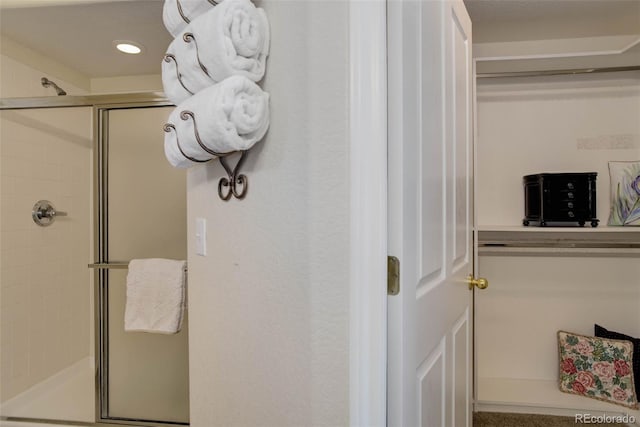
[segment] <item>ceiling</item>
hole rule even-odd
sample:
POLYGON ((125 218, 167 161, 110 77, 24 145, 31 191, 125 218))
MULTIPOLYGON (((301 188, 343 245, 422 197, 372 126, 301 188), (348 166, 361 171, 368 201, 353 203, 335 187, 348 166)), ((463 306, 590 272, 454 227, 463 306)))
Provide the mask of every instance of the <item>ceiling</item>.
MULTIPOLYGON (((163 54, 172 39, 162 24, 162 0, 0 0, 0 31, 2 35, 53 58, 91 78, 152 74, 159 74, 163 54), (146 47, 142 55, 122 55, 113 48, 113 40, 133 40, 146 47)), ((640 34, 640 0, 464 0, 473 22, 474 42, 516 41, 632 34, 640 34)))
POLYGON ((159 0, 111 1, 107 2, 75 0, 71 6, 68 1, 57 2, 55 6, 41 4, 52 4, 53 0, 3 0, 0 16, 0 32, 3 37, 7 37, 34 50, 44 54, 91 78, 153 74, 159 74, 162 58, 172 38, 163 26, 162 17, 163 2, 159 0), (139 55, 129 55, 118 52, 113 45, 113 40, 129 40, 144 45, 144 52, 139 55), (16 5, 29 7, 7 7, 16 5))
POLYGON ((464 0, 465 4, 472 20, 474 43, 558 39, 640 34, 640 0, 464 0))

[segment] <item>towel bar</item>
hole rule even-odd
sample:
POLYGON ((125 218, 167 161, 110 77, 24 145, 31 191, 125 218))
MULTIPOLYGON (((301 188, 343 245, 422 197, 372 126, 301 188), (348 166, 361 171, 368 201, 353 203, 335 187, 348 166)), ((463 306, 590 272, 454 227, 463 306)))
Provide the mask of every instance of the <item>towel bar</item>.
POLYGON ((115 262, 111 263, 96 263, 88 264, 88 268, 97 269, 127 269, 128 267, 128 262, 115 262))
MULTIPOLYGON (((88 268, 95 269, 128 269, 129 262, 119 261, 115 261, 117 262, 95 263, 88 264, 88 268)), ((186 266, 185 268, 185 272, 188 270, 186 266)))

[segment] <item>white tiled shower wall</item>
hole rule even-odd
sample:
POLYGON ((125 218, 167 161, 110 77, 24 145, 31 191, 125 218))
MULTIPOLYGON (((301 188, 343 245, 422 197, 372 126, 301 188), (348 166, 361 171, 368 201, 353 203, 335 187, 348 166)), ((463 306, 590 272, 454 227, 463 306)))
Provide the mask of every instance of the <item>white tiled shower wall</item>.
MULTIPOLYGON (((4 402, 63 369, 93 353, 92 274, 86 266, 91 261, 92 239, 92 116, 90 107, 73 109, 25 110, 4 111, 0 113, 0 368, 1 372, 0 399, 4 402), (59 218, 50 227, 39 227, 31 219, 32 206, 40 199, 50 200, 58 210, 67 212, 68 216, 59 218)), ((2 97, 22 97, 52 95, 39 84, 40 78, 47 75, 37 69, 1 55, 1 77, 2 97)), ((65 89, 80 93, 80 89, 58 80, 65 89)))
POLYGON ((60 110, 6 111, 0 114, 0 245, 0 360, 2 380, 0 391, 3 402, 91 354, 91 311, 92 275, 87 266, 91 259, 91 177, 92 173, 91 110, 86 107, 60 110), (58 210, 67 212, 68 216, 59 218, 49 227, 38 227, 31 218, 32 206, 40 199, 50 200, 58 210))

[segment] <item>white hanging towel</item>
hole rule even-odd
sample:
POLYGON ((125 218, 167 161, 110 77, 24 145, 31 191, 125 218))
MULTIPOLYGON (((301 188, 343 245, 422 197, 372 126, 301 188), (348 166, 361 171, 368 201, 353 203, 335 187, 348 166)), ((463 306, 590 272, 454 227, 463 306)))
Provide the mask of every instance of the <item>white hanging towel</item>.
POLYGON ((180 331, 184 313, 186 289, 186 261, 154 258, 155 259, 137 259, 129 262, 126 288, 125 323, 125 331, 134 332, 144 332, 166 334, 174 334, 180 331))
POLYGON ((265 92, 255 83, 243 76, 233 76, 199 92, 178 105, 170 115, 165 126, 165 155, 173 167, 186 168, 194 165, 199 161, 206 161, 216 157, 216 153, 222 154, 248 149, 263 138, 269 126, 269 94, 265 92))
POLYGON ((163 20, 165 27, 170 34, 175 37, 192 21, 203 13, 214 7, 218 3, 223 0, 165 0, 163 8, 163 20))
POLYGON ((171 43, 162 62, 162 78, 165 95, 176 105, 205 88, 223 80, 231 75, 241 75, 255 82, 261 80, 264 76, 269 47, 270 34, 268 21, 264 10, 256 7, 248 0, 226 0, 215 7, 205 12, 189 24, 171 43))

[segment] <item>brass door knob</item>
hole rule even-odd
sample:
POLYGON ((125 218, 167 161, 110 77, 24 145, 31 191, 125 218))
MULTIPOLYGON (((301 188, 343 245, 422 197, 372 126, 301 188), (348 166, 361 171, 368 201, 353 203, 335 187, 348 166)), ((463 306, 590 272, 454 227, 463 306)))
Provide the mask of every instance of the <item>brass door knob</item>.
POLYGON ((479 289, 483 290, 487 288, 489 284, 487 279, 483 278, 475 278, 471 275, 469 275, 467 279, 470 291, 475 286, 479 289))

